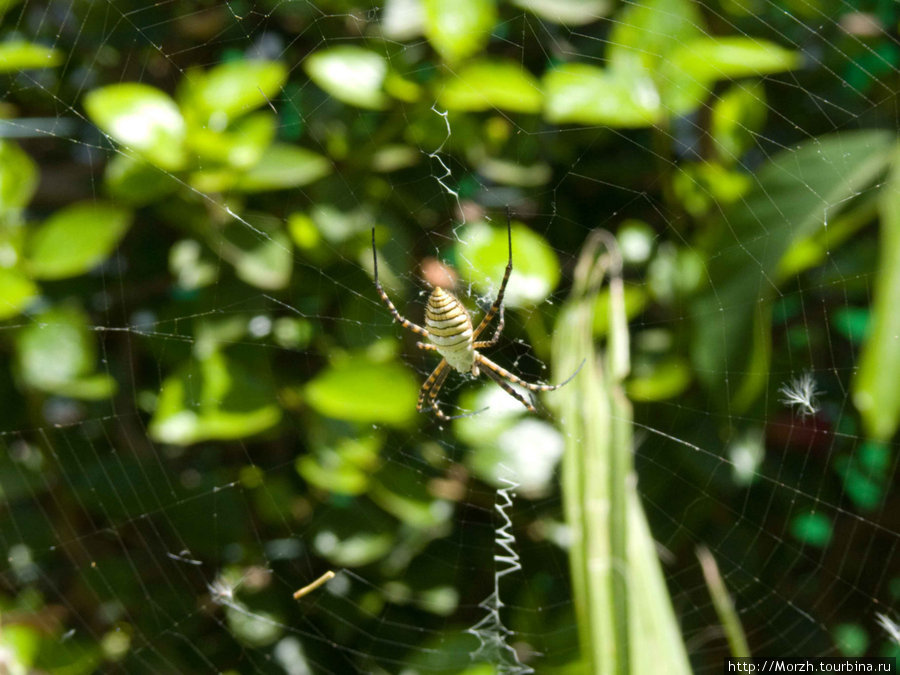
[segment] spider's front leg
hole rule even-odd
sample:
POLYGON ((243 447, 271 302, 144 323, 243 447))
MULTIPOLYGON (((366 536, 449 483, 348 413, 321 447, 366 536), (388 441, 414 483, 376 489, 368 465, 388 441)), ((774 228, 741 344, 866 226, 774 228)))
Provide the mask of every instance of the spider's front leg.
POLYGON ((393 318, 401 324, 405 328, 424 337, 428 337, 428 331, 424 328, 408 320, 401 315, 382 287, 378 275, 378 264, 375 243, 375 231, 373 227, 372 232, 373 266, 374 270, 374 281, 376 289, 380 297, 388 308, 393 318))

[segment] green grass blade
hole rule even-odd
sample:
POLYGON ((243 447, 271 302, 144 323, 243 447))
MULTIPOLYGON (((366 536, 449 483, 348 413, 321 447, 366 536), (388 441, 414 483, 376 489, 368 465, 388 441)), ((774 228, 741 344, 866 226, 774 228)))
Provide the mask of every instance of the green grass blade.
POLYGON ((558 417, 567 440, 562 469, 563 506, 572 535, 570 565, 582 656, 587 673, 690 673, 689 665, 653 543, 637 493, 632 454, 632 410, 621 385, 629 369, 628 335, 617 250, 610 234, 597 232, 590 238, 578 263, 572 297, 564 308, 556 328, 553 351, 555 373, 569 375, 583 362, 582 372, 556 396, 560 402, 558 417), (610 329, 605 357, 600 358, 595 351, 592 334, 594 299, 604 277, 611 268, 610 329), (608 252, 598 257, 602 243, 608 252))

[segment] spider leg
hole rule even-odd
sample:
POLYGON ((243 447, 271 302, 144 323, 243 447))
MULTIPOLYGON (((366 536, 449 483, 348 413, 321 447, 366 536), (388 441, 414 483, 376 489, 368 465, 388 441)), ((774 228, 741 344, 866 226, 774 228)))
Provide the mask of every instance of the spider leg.
POLYGON ((499 373, 489 368, 483 371, 489 377, 497 383, 501 388, 520 402, 532 413, 536 413, 537 411, 533 404, 528 400, 519 392, 512 387, 499 373))
POLYGON ((445 422, 454 418, 447 416, 440 408, 437 402, 437 396, 444 382, 451 371, 449 368, 445 368, 437 378, 428 394, 428 402, 437 417, 445 422))
POLYGON ((500 339, 505 323, 505 308, 501 305, 499 312, 499 320, 495 331, 490 340, 484 341, 478 341, 474 342, 474 349, 481 349, 495 346, 500 339))
POLYGON ((404 318, 396 308, 383 289, 378 278, 378 267, 376 250, 375 245, 375 230, 373 227, 372 232, 372 244, 374 268, 374 281, 376 289, 383 302, 386 304, 394 319, 400 323, 405 328, 424 337, 428 337, 428 331, 424 328, 404 318))
MULTIPOLYGON (((487 327, 493 318, 501 308, 506 287, 509 280, 512 269, 511 217, 510 210, 507 208, 508 250, 509 248, 508 262, 500 288, 497 297, 490 309, 484 316, 473 333, 473 338, 477 338, 480 333, 487 327)), ((499 340, 499 330, 495 337, 499 340)), ((494 342, 493 338, 488 342, 494 342)))
POLYGON ((428 351, 437 351, 438 349, 436 345, 428 343, 420 342, 416 342, 416 346, 421 349, 428 351))
POLYGON ((441 386, 449 371, 447 370, 448 364, 443 358, 422 385, 419 392, 417 404, 417 411, 422 412, 426 397, 429 397, 429 405, 434 408, 432 401, 436 396, 441 386))
POLYGON ((491 376, 491 372, 509 381, 536 392, 546 392, 556 390, 570 382, 580 371, 584 361, 571 376, 562 382, 554 385, 546 384, 529 383, 516 376, 476 351, 475 357, 477 362, 488 369, 486 372, 491 376))

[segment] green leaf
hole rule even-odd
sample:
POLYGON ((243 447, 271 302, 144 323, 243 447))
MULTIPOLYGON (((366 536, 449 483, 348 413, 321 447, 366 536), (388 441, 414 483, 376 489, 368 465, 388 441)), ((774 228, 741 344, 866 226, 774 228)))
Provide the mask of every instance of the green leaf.
POLYGON ((0 19, 4 16, 8 10, 22 2, 22 0, 0 0, 0 19))
POLYGON ((87 94, 84 101, 85 110, 92 121, 113 139, 127 148, 137 152, 150 162, 166 170, 176 170, 183 167, 185 160, 183 143, 186 129, 185 121, 174 101, 165 93, 148 85, 136 83, 125 83, 102 87, 87 94))
POLYGON ((834 627, 834 641, 840 652, 844 656, 856 658, 861 657, 865 655, 870 642, 868 634, 865 629, 860 624, 854 623, 843 623, 834 627))
POLYGON ((709 242, 708 249, 713 252, 708 261, 709 290, 693 303, 694 330, 692 353, 697 376, 716 392, 723 393, 726 373, 745 373, 746 380, 742 389, 732 391, 729 403, 734 410, 750 403, 765 384, 768 360, 771 302, 777 291, 779 263, 793 241, 806 237, 818 230, 826 220, 834 218, 839 207, 875 181, 884 172, 890 158, 893 136, 882 131, 861 131, 817 138, 796 149, 780 153, 762 167, 756 175, 751 191, 727 210, 716 227, 717 237, 709 242), (751 366, 747 358, 757 361, 751 366))
MULTIPOLYGON (((593 331, 596 337, 606 336, 609 329, 610 304, 610 293, 608 289, 603 289, 597 293, 595 302, 593 331)), ((631 320, 643 311, 649 300, 646 290, 640 286, 630 284, 623 287, 624 306, 627 320, 631 320)))
POLYGON ((386 108, 389 100, 382 90, 387 72, 387 64, 383 56, 373 51, 352 45, 344 45, 321 50, 309 56, 303 64, 306 72, 317 85, 338 100, 358 107, 378 110, 386 108))
POLYGON ((874 439, 887 440, 894 435, 900 422, 900 352, 898 337, 900 333, 900 223, 900 153, 895 150, 890 174, 882 190, 879 203, 880 219, 879 263, 874 284, 874 297, 869 332, 863 347, 857 371, 852 383, 852 396, 854 404, 860 413, 866 433, 874 439))
POLYGON ((820 548, 827 546, 831 539, 833 532, 832 524, 830 520, 826 515, 816 512, 808 512, 794 517, 791 523, 791 532, 796 539, 806 544, 820 548))
POLYGON ((370 498, 384 510, 405 524, 414 528, 423 529, 435 528, 447 522, 453 513, 453 509, 449 502, 439 499, 435 499, 427 483, 423 481, 421 471, 405 465, 394 462, 385 465, 372 483, 369 493, 370 498))
POLYGON ((625 68, 629 72, 641 71, 652 74, 671 51, 695 38, 703 37, 706 33, 704 19, 697 4, 691 0, 647 0, 642 2, 628 4, 616 16, 608 40, 607 58, 613 69, 625 68))
POLYGON ((681 72, 699 81, 710 82, 720 79, 728 79, 751 76, 762 76, 794 69, 801 65, 803 59, 799 53, 788 50, 768 41, 754 38, 738 37, 702 37, 681 45, 671 53, 666 61, 673 70, 681 72))
POLYGON ((85 202, 61 209, 31 233, 26 246, 27 266, 32 276, 42 279, 60 279, 85 273, 106 259, 124 236, 131 223, 131 214, 128 210, 104 202, 85 202))
POLYGON ((362 355, 357 355, 332 363, 307 384, 305 391, 308 404, 320 414, 333 418, 366 423, 379 422, 397 426, 407 426, 416 417, 416 401, 419 385, 408 368, 394 362, 377 363, 362 355))
POLYGON ((8 268, 0 268, 0 321, 18 315, 39 293, 39 289, 32 281, 17 270, 8 268))
POLYGON ((87 317, 79 310, 70 308, 53 308, 38 315, 18 332, 15 339, 17 371, 23 382, 28 386, 45 392, 86 399, 106 398, 115 391, 115 382, 107 373, 93 374, 96 361, 96 348, 93 336, 88 327, 87 317))
POLYGON ((272 99, 281 89, 287 78, 287 68, 282 62, 259 60, 235 60, 217 66, 206 72, 192 71, 187 74, 187 89, 185 95, 185 107, 197 111, 203 120, 207 120, 214 129, 222 130, 231 120, 257 108, 272 99))
POLYGON ((540 86, 536 78, 518 63, 513 61, 495 60, 477 60, 464 66, 446 79, 440 90, 439 99, 440 105, 449 109, 472 111, 481 111, 493 109, 509 110, 514 112, 535 113, 540 112, 543 102, 540 86))
POLYGON ((626 383, 626 391, 630 399, 643 402, 664 400, 676 397, 684 392, 691 382, 691 374, 690 365, 684 360, 677 358, 672 358, 661 362, 646 370, 635 367, 635 376, 626 383))
POLYGON ((116 392, 116 381, 109 375, 105 373, 98 373, 92 375, 61 383, 54 388, 54 393, 68 397, 86 400, 99 400, 108 398, 116 392))
POLYGON ((293 265, 291 240, 286 232, 280 230, 271 232, 265 239, 256 235, 255 245, 245 250, 235 263, 235 269, 239 278, 257 287, 269 290, 274 290, 284 288, 289 284, 293 265))
POLYGON ((843 306, 830 313, 830 320, 831 328, 837 333, 855 345, 860 345, 869 334, 871 322, 871 312, 869 308, 843 306))
POLYGON ((150 204, 175 191, 179 186, 179 182, 169 173, 141 159, 117 153, 107 165, 104 177, 106 188, 110 196, 132 206, 141 206, 150 204))
POLYGON ((662 97, 666 108, 670 114, 686 114, 696 109, 711 96, 713 84, 716 80, 765 75, 796 69, 803 61, 799 53, 787 50, 765 40, 737 37, 700 37, 685 43, 672 51, 661 66, 658 80, 661 84, 662 97))
POLYGON ((513 0, 514 5, 532 12, 543 19, 566 26, 576 26, 591 23, 605 16, 609 11, 612 3, 608 0, 513 0))
POLYGON ((605 351, 598 352, 593 330, 598 280, 610 276, 609 256, 598 251, 603 241, 594 233, 576 263, 571 294, 561 310, 553 334, 553 372, 566 374, 582 367, 575 379, 552 395, 565 444, 560 471, 564 511, 568 528, 568 556, 582 664, 572 672, 599 673, 648 673, 660 671, 659 663, 671 675, 691 672, 686 651, 668 593, 656 546, 638 492, 634 461, 633 412, 621 385, 629 370, 630 351, 621 277, 613 273, 610 280, 610 326, 605 351), (598 560, 616 561, 612 564, 596 564, 598 560))
POLYGON ((15 223, 19 221, 21 211, 30 201, 37 187, 38 179, 37 164, 16 143, 0 138, 0 219, 7 223, 15 223))
POLYGON ((379 465, 379 456, 378 452, 381 441, 379 437, 371 435, 357 439, 342 438, 332 447, 323 447, 298 458, 296 465, 298 473, 309 483, 332 494, 353 495, 362 494, 368 490, 371 476, 379 465))
MULTIPOLYGON (((553 250, 543 237, 519 222, 512 222, 512 241, 514 266, 505 294, 506 307, 530 307, 543 301, 552 293, 559 281, 560 275, 559 263, 553 250)), ((455 255, 461 273, 474 283, 479 292, 490 295, 496 293, 502 280, 508 260, 508 247, 506 227, 494 227, 483 221, 469 223, 463 229, 455 249, 455 255)))
POLYGON ((473 158, 477 163, 477 168, 479 173, 490 180, 505 185, 510 185, 529 188, 537 187, 548 183, 552 177, 552 169, 548 164, 541 162, 529 165, 525 165, 493 157, 486 156, 479 159, 473 158))
POLYGON ((721 160, 727 163, 733 163, 757 143, 757 135, 764 125, 768 109, 765 94, 765 88, 761 82, 742 82, 732 86, 724 93, 716 98, 712 108, 711 133, 721 160))
POLYGON ((447 61, 452 63, 457 62, 480 51, 488 42, 492 30, 497 20, 497 10, 494 0, 423 0, 425 7, 425 35, 438 53, 447 61))
POLYGON ((381 533, 362 531, 357 531, 342 539, 337 539, 331 531, 325 531, 320 533, 315 537, 313 545, 317 553, 339 567, 356 567, 366 565, 382 559, 389 553, 394 545, 394 536, 390 533, 381 533))
POLYGON ((237 169, 248 169, 258 164, 276 136, 276 120, 270 112, 259 112, 247 116, 235 122, 225 131, 216 131, 209 127, 192 128, 188 137, 188 145, 201 159, 201 163, 215 162, 222 163, 237 169))
POLYGON ((544 77, 543 84, 545 95, 545 118, 552 123, 571 123, 594 124, 628 128, 648 126, 659 120, 661 112, 659 95, 651 79, 640 73, 627 74, 623 71, 606 70, 586 64, 570 63, 549 71, 544 77))
POLYGON ((283 144, 274 144, 267 149, 258 163, 237 180, 235 188, 245 192, 254 192, 294 188, 309 184, 331 173, 332 165, 328 159, 316 153, 301 147, 283 144))
POLYGON ((215 349, 200 359, 192 360, 163 382, 156 409, 149 426, 150 435, 156 441, 180 445, 187 445, 205 440, 229 440, 249 437, 275 426, 282 417, 271 378, 264 368, 225 355, 221 350, 215 349))
POLYGON ((63 54, 58 50, 35 43, 20 41, 0 43, 0 72, 17 72, 21 70, 52 67, 60 65, 63 60, 63 54))
POLYGON ((210 247, 217 252, 219 256, 233 265, 239 278, 248 283, 263 289, 274 290, 286 287, 290 281, 293 265, 291 239, 276 220, 260 216, 252 217, 246 222, 234 221, 224 228, 211 233, 207 240, 210 247))

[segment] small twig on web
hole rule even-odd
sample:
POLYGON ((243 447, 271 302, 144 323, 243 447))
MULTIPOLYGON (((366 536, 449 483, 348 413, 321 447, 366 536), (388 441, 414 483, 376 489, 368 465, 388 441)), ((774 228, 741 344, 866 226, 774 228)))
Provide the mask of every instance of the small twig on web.
POLYGON ((318 579, 296 591, 293 595, 293 599, 298 599, 306 595, 315 590, 327 582, 335 577, 335 573, 333 571, 329 570, 319 577, 318 579))

